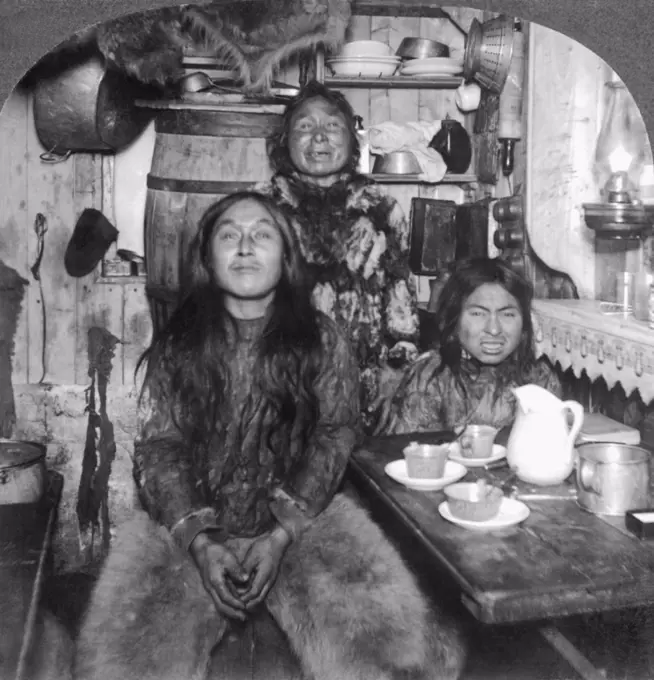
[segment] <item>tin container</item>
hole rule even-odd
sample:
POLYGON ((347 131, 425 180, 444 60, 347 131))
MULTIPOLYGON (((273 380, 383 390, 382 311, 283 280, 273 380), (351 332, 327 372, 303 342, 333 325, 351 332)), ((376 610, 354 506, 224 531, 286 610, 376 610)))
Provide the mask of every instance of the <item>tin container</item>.
POLYGON ((577 501, 582 508, 598 515, 620 516, 633 509, 647 507, 649 503, 649 463, 650 455, 648 451, 638 446, 603 442, 583 444, 577 447, 579 459, 576 471, 576 479, 578 491, 577 501))

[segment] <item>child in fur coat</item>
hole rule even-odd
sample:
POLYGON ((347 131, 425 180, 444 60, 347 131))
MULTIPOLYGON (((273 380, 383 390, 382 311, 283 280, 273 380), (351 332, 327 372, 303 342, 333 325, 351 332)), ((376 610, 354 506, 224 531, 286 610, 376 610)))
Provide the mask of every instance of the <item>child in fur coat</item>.
POLYGON ((80 632, 75 671, 77 680, 199 680, 206 677, 209 658, 233 619, 242 620, 263 604, 285 634, 306 680, 445 680, 458 677, 463 663, 462 641, 435 606, 427 601, 405 563, 353 496, 339 491, 345 468, 359 435, 358 370, 348 342, 334 322, 312 308, 297 240, 288 219, 270 198, 254 193, 238 193, 221 200, 204 214, 190 252, 190 293, 147 353, 147 371, 141 403, 141 426, 135 449, 135 473, 145 511, 119 529, 80 632))

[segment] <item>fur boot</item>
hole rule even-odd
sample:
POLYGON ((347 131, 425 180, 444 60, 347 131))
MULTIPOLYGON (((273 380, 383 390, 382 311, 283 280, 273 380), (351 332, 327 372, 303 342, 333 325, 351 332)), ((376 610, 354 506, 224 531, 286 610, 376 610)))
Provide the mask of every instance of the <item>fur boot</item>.
POLYGON ((352 497, 340 493, 286 554, 276 583, 267 599, 268 608, 288 637, 308 677, 317 680, 449 680, 459 677, 463 666, 464 648, 462 640, 419 590, 415 579, 399 555, 378 527, 352 497))
POLYGON ((142 511, 119 529, 110 553, 100 575, 78 637, 74 674, 75 680, 201 680, 205 677, 212 649, 224 633, 225 623, 217 614, 213 602, 203 586, 197 567, 175 544, 167 531, 156 524, 142 511))

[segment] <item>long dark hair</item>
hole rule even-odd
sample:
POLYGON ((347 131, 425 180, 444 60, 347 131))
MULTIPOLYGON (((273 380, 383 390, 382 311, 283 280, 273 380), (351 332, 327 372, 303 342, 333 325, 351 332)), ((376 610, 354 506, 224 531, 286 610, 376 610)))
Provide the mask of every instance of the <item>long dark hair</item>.
MULTIPOLYGON (((502 368, 498 372, 498 382, 496 394, 507 384, 511 382, 522 384, 529 381, 536 362, 535 357, 531 311, 533 295, 533 287, 528 281, 503 261, 497 258, 472 258, 455 263, 447 280, 439 296, 436 313, 438 329, 438 344, 441 357, 440 371, 448 366, 461 387, 465 390, 461 377, 462 367, 462 348, 459 338, 459 323, 466 299, 483 284, 499 284, 517 300, 522 318, 522 331, 519 345, 514 351, 502 364, 502 368)), ((480 370, 481 366, 473 357, 470 362, 480 370)))
POLYGON ((184 267, 181 302, 169 321, 140 359, 139 364, 147 359, 147 369, 144 386, 155 380, 157 387, 168 391, 176 424, 192 446, 195 462, 203 468, 212 438, 224 430, 232 415, 230 404, 232 390, 226 358, 226 350, 235 331, 234 321, 226 310, 220 290, 214 282, 212 268, 212 243, 218 221, 227 210, 245 200, 255 200, 269 212, 279 230, 284 245, 282 275, 273 300, 267 311, 263 332, 257 343, 257 356, 253 371, 253 392, 248 399, 237 427, 241 442, 254 412, 266 412, 272 425, 270 431, 259 433, 270 447, 286 446, 290 435, 300 442, 299 450, 313 431, 319 415, 317 398, 313 387, 322 359, 321 339, 318 315, 312 305, 303 262, 294 231, 285 213, 267 196, 254 192, 237 192, 222 199, 207 209, 200 221, 197 234, 191 243, 184 267))
POLYGON ((267 141, 267 150, 271 166, 275 172, 286 176, 290 175, 295 171, 295 167, 291 159, 288 144, 292 120, 294 114, 300 106, 310 99, 321 98, 333 105, 344 115, 351 140, 351 149, 350 156, 346 165, 343 169, 344 172, 355 173, 360 157, 360 146, 356 128, 355 113, 350 104, 341 92, 330 89, 319 81, 309 81, 287 105, 283 115, 280 127, 270 137, 267 141))

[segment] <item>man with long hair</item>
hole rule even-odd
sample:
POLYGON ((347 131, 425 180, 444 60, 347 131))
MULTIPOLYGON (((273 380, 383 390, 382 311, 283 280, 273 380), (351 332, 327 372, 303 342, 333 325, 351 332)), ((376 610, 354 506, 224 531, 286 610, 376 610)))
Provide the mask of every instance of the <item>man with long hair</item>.
POLYGON ((205 677, 211 651, 225 633, 230 619, 243 620, 264 604, 287 636, 305 676, 316 680, 456 679, 462 666, 462 643, 421 593, 402 559, 351 494, 338 492, 348 459, 359 438, 358 369, 348 341, 335 323, 312 307, 302 259, 289 220, 270 198, 254 193, 237 193, 208 208, 191 245, 181 305, 144 356, 147 366, 141 403, 140 431, 135 445, 134 472, 146 512, 119 529, 79 635, 76 678, 186 680, 205 677))
POLYGON ((501 429, 511 425, 515 416, 516 400, 511 388, 529 383, 535 383, 561 397, 562 388, 556 372, 545 361, 536 359, 531 311, 533 292, 531 284, 502 260, 495 258, 473 258, 456 263, 439 296, 436 313, 438 328, 437 348, 424 354, 408 369, 395 394, 383 403, 378 413, 376 432, 385 434, 446 429, 460 430, 467 424, 486 424, 501 429))

